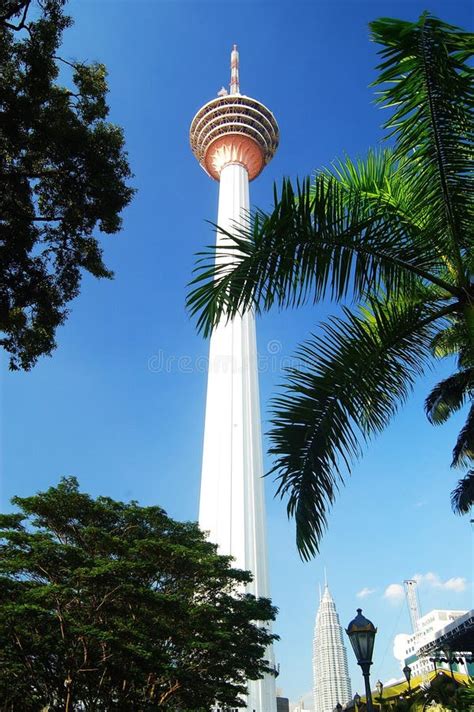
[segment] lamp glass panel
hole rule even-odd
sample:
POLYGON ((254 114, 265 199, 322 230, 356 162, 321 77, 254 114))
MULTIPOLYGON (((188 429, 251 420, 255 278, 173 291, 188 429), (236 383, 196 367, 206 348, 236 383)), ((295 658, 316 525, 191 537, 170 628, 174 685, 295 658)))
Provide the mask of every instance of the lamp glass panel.
POLYGON ((370 631, 358 631, 352 633, 350 637, 351 643, 358 662, 371 661, 373 651, 375 634, 370 631))

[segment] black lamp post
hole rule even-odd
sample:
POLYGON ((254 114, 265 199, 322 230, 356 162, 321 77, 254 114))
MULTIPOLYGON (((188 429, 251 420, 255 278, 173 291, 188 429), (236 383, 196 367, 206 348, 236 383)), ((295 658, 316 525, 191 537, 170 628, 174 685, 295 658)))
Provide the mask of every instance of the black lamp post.
POLYGON ((411 694, 411 686, 410 682, 411 678, 411 670, 410 666, 406 665, 403 669, 403 672, 407 681, 408 685, 408 693, 411 694))
POLYGON ((356 710, 357 712, 361 701, 361 697, 357 694, 359 693, 355 693, 354 698, 353 696, 353 701, 355 705, 356 710))
POLYGON ((384 688, 383 684, 380 679, 376 682, 376 687, 380 703, 382 703, 383 695, 383 688, 384 688))
POLYGON ((375 637, 377 630, 371 621, 365 618, 362 614, 362 608, 357 609, 357 616, 350 622, 346 632, 348 635, 359 665, 361 667, 364 678, 366 695, 367 708, 368 712, 373 712, 373 707, 370 686, 370 667, 372 664, 372 659, 375 637))

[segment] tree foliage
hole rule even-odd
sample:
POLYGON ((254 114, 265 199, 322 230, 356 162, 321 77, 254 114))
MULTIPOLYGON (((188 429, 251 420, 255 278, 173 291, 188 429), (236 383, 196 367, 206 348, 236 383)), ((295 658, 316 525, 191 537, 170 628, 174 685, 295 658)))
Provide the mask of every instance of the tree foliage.
POLYGON ((465 685, 458 682, 446 673, 440 671, 436 676, 431 679, 430 684, 426 689, 420 689, 414 697, 413 703, 409 709, 415 712, 426 712, 424 710, 437 709, 455 712, 467 712, 472 709, 473 695, 473 689, 472 685, 465 685))
POLYGON ((380 45, 381 62, 377 81, 379 105, 391 112, 385 124, 390 147, 368 153, 366 160, 345 158, 295 186, 285 178, 281 191, 275 190, 273 211, 256 211, 245 227, 233 234, 223 231, 229 240, 218 251, 232 251, 232 258, 222 259, 213 246, 200 255, 188 302, 191 312, 198 316, 198 328, 207 336, 219 321, 252 308, 258 313, 274 307, 287 308, 328 298, 348 303, 341 317, 334 317, 301 347, 297 356, 302 368, 290 369, 286 389, 273 402, 271 448, 278 485, 277 493, 287 499, 288 516, 295 516, 297 546, 304 559, 316 554, 338 487, 361 454, 365 443, 386 427, 410 393, 414 383, 437 358, 454 357, 458 365, 454 375, 437 385, 425 402, 428 419, 438 425, 463 406, 471 406, 453 451, 452 465, 467 466, 474 458, 474 341, 473 134, 472 35, 425 13, 414 23, 384 17, 371 23, 372 38, 380 45))
POLYGON ((105 265, 95 232, 116 233, 121 227, 120 213, 130 201, 133 193, 127 182, 131 175, 125 152, 122 129, 105 120, 108 115, 106 69, 103 64, 65 60, 57 55, 63 32, 72 22, 63 12, 64 0, 4 0, 0 9, 0 318, 1 345, 9 353, 11 369, 30 369, 41 355, 50 354, 55 347, 55 331, 68 314, 67 304, 79 293, 82 272, 86 271, 98 278, 111 278, 112 274, 105 265))
POLYGON ((239 707, 246 679, 256 679, 269 669, 265 657, 266 646, 275 638, 266 627, 276 613, 269 601, 242 593, 251 574, 232 568, 230 558, 217 555, 216 546, 208 542, 195 524, 172 521, 160 507, 140 507, 136 502, 122 503, 103 496, 95 499, 79 491, 75 478, 66 478, 56 487, 28 498, 15 497, 12 501, 21 511, 0 517, 0 711, 36 712, 48 705, 48 710, 74 711, 181 709, 209 709, 215 699, 224 706, 239 707))
POLYGON ((469 513, 474 502, 474 469, 470 469, 463 478, 459 480, 457 485, 451 495, 451 503, 454 513, 460 515, 469 513))

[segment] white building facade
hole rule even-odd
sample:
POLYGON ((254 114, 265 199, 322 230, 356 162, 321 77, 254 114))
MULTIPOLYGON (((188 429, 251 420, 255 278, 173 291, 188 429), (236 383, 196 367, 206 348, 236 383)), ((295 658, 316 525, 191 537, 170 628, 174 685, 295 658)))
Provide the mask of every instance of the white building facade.
MULTIPOLYGON (((419 654, 419 649, 435 640, 440 631, 457 619, 466 614, 466 610, 449 610, 435 609, 417 619, 417 631, 411 634, 400 634, 395 637, 394 652, 395 656, 400 662, 401 667, 408 665, 412 671, 412 676, 424 675, 434 670, 434 664, 430 659, 419 654)), ((456 670, 465 674, 469 672, 465 664, 454 666, 456 670)), ((445 662, 437 662, 436 669, 449 669, 449 664, 445 662)))
POLYGON ((326 583, 320 603, 316 618, 313 645, 313 678, 314 712, 332 712, 338 703, 344 705, 352 699, 351 683, 348 671, 347 655, 343 640, 343 632, 339 620, 334 601, 326 583))
MULTIPOLYGON (((251 571, 254 580, 245 589, 258 597, 269 597, 262 448, 255 321, 252 311, 229 320, 223 318, 211 335, 209 360, 199 518, 199 525, 218 546, 220 553, 234 557, 236 567, 251 571)), ((278 127, 272 113, 261 103, 240 93, 237 50, 235 45, 231 57, 231 76, 230 93, 223 89, 215 99, 207 103, 198 111, 191 124, 190 137, 192 150, 207 174, 219 182, 219 196, 217 225, 225 231, 234 232, 249 219, 249 182, 257 177, 272 157, 278 145, 278 127)), ((263 680, 248 681, 247 709, 251 712, 276 712, 275 676, 268 673, 263 680)), ((218 229, 216 238, 218 250, 217 263, 225 267, 234 254, 228 248, 233 243, 218 229)), ((274 667, 272 648, 267 651, 267 660, 274 667)))

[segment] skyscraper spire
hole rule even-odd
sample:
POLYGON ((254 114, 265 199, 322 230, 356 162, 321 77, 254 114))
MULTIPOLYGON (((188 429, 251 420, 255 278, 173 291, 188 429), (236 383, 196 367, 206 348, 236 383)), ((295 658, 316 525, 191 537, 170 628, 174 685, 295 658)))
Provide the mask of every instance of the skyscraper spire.
POLYGON ((234 44, 231 54, 231 75, 230 90, 230 94, 240 94, 239 79, 239 55, 236 44, 234 44))
POLYGON ((338 703, 343 705, 351 699, 351 686, 348 672, 347 657, 342 635, 342 630, 336 609, 326 581, 316 618, 313 646, 313 678, 314 706, 315 712, 332 712, 338 703))

